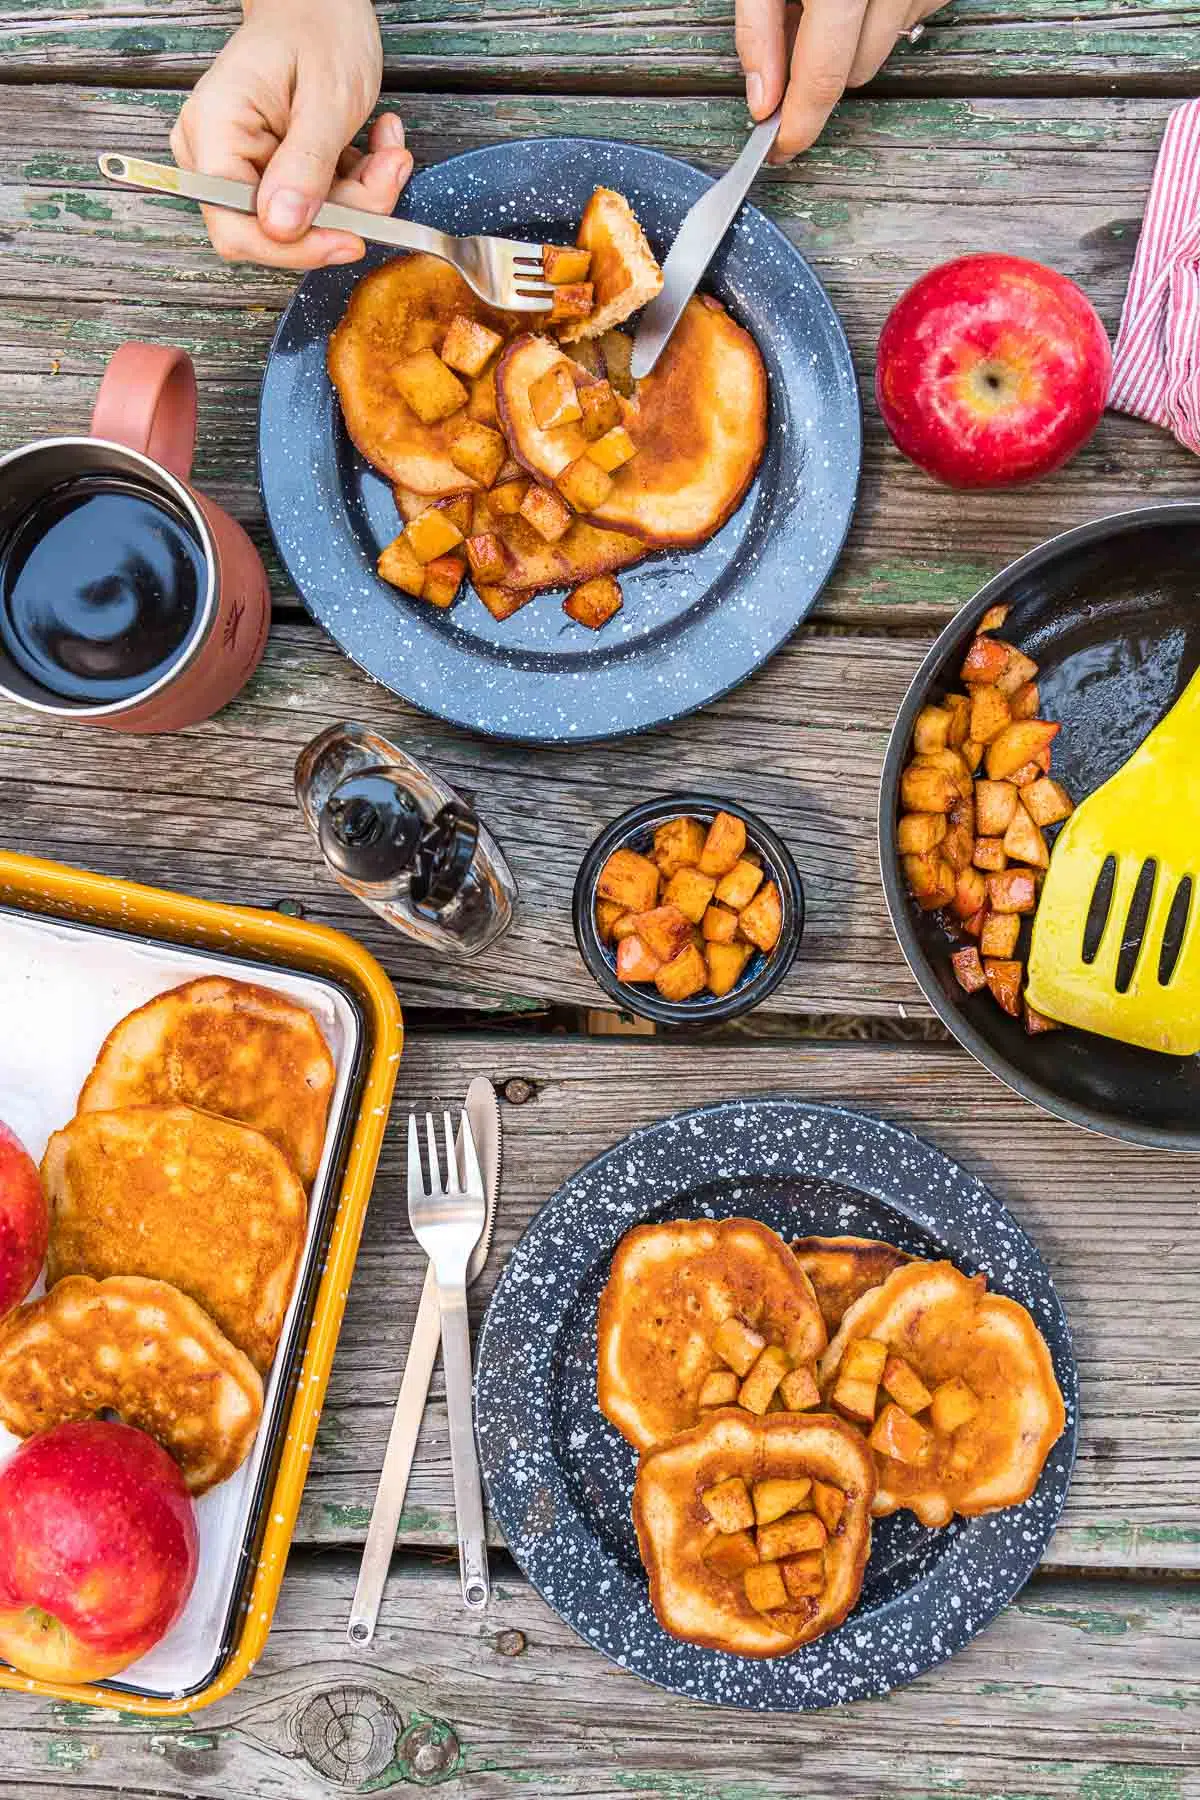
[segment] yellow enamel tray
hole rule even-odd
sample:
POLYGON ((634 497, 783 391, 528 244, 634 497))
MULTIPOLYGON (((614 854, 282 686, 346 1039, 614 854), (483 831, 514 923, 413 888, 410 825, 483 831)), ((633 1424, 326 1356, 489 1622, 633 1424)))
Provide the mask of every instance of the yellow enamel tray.
POLYGON ((162 1697, 133 1693, 124 1688, 45 1682, 0 1665, 0 1686, 159 1718, 189 1714, 229 1694, 261 1656, 275 1609, 323 1402, 394 1088, 403 1041, 402 1015, 394 990, 377 961, 351 938, 333 930, 272 912, 214 903, 0 850, 0 905, 38 917, 103 928, 154 942, 257 961, 334 981, 352 996, 362 1017, 363 1053, 356 1103, 347 1118, 346 1147, 327 1248, 308 1327, 295 1349, 292 1372, 303 1369, 296 1381, 275 1466, 257 1507, 262 1526, 229 1651, 207 1686, 185 1695, 162 1697))

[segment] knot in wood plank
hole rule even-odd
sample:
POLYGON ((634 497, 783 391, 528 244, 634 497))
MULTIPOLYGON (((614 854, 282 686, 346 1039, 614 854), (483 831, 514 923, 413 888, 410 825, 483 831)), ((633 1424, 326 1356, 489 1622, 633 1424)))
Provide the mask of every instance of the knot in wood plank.
POLYGON ((357 1788, 381 1775, 395 1760, 400 1726, 398 1716, 386 1697, 366 1687, 344 1686, 316 1696, 305 1705, 294 1728, 303 1756, 321 1776, 340 1787, 357 1788))

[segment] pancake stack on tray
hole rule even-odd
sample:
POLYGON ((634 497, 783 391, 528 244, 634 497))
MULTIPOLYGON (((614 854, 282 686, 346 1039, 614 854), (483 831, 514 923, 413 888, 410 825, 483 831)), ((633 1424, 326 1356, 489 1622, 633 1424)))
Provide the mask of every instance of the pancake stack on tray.
POLYGON ((858 1599, 871 1547, 871 1519, 906 1508, 929 1527, 1019 1504, 1031 1495, 1066 1417, 1047 1347, 1027 1310, 944 1261, 924 1261, 879 1240, 805 1237, 791 1245, 756 1220, 670 1221, 637 1227, 618 1246, 598 1313, 598 1397, 601 1410, 641 1455, 632 1498, 634 1521, 656 1616, 671 1635, 710 1648, 758 1658, 786 1655, 842 1623, 858 1599))
POLYGON ((19 1307, 0 1324, 0 1423, 22 1438, 69 1420, 112 1413, 156 1438, 178 1462, 191 1493, 200 1495, 235 1472, 253 1445, 263 1411, 263 1380, 274 1358, 305 1245, 309 1188, 319 1168, 335 1077, 333 1057, 310 1011, 265 987, 210 976, 163 993, 119 1022, 107 1038, 79 1097, 76 1116, 49 1140, 40 1171, 51 1214, 46 1294, 19 1307))

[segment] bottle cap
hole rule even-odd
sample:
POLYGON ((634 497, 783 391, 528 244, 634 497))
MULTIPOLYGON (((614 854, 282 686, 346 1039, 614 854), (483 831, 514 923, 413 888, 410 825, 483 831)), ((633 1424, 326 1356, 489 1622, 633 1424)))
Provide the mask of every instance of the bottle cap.
POLYGON ((438 912, 447 906, 459 892, 473 863, 479 839, 479 823, 476 815, 462 803, 448 802, 437 814, 422 836, 418 868, 413 877, 411 889, 413 901, 425 911, 438 912))
POLYGON ((366 884, 382 884, 416 868, 425 825, 415 798, 384 769, 371 769, 349 777, 334 789, 321 812, 318 835, 322 853, 335 873, 366 884))

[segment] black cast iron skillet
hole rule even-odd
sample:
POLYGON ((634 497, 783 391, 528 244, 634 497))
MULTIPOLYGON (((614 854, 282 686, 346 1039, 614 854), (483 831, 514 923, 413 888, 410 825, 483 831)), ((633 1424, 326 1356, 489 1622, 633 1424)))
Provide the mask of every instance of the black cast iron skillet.
MULTIPOLYGON (((899 781, 919 708, 961 688, 957 670, 985 610, 1001 602, 1012 608, 1001 634, 1039 662, 1040 715, 1063 724, 1054 748, 1054 772, 1078 803, 1117 771, 1181 692, 1200 662, 1200 502, 1142 508, 1101 519, 1052 539, 1005 569, 965 606, 934 644, 904 700, 889 744, 881 786, 879 835, 882 875, 892 922, 910 967, 929 1001, 960 1043, 1012 1088, 1049 1111, 1100 1133, 1155 1147, 1200 1150, 1200 1058, 1171 1057, 1070 1028, 1031 1038, 985 992, 970 997, 957 985, 949 958, 962 939, 953 940, 939 915, 923 914, 906 889, 896 846, 899 781)), ((1200 776, 1195 793, 1196 832, 1200 841, 1200 776)))

